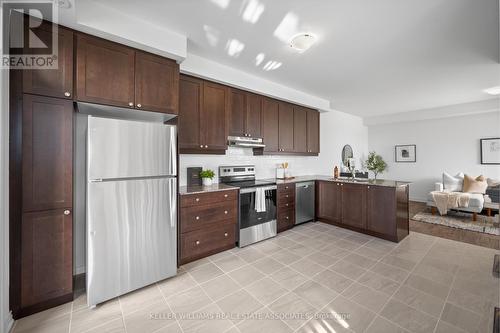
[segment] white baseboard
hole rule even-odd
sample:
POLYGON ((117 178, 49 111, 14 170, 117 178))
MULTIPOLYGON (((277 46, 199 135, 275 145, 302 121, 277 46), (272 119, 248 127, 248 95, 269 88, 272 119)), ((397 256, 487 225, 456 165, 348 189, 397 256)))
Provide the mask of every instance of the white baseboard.
POLYGON ((9 312, 5 319, 5 320, 2 326, 3 331, 1 332, 10 333, 13 328, 14 324, 14 320, 13 320, 11 312, 9 312))

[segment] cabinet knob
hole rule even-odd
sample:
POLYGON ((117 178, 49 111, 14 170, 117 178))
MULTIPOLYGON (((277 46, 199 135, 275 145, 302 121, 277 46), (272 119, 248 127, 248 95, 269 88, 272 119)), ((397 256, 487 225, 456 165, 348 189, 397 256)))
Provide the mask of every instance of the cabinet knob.
POLYGON ((200 241, 198 240, 194 243, 197 245, 201 244, 200 243, 200 241))
POLYGON ((127 104, 131 107, 133 107, 134 104, 131 102, 130 102, 127 104))
POLYGON ((290 197, 288 196, 290 195, 286 195, 286 198, 290 197))
POLYGON ((203 145, 200 145, 200 148, 203 148, 203 145))
POLYGON ((196 216, 196 220, 199 220, 201 218, 198 216, 196 216))
POLYGON ((285 217, 287 221, 289 218, 288 216, 285 217))
POLYGON ((196 198, 195 201, 198 202, 201 200, 198 198, 196 198))
POLYGON ((203 146, 206 148, 208 148, 208 145, 203 146))
POLYGON ((71 96, 71 93, 69 92, 64 92, 64 96, 69 97, 71 96))
POLYGON ((368 190, 370 187, 371 186, 367 186, 368 190))
POLYGON ((225 234, 224 232, 224 236, 227 237, 228 235, 227 231, 225 234))
POLYGON ((140 108, 143 106, 141 104, 137 104, 137 107, 140 108))
POLYGON ((226 211, 225 209, 224 214, 226 214, 227 216, 228 212, 227 209, 226 211))
POLYGON ((224 197, 227 198, 228 196, 228 194, 224 194, 224 197))
POLYGON ((288 189, 290 187, 286 186, 285 185, 285 189, 288 189))
POLYGON ((63 214, 65 215, 69 215, 70 214, 70 210, 64 210, 63 214))
POLYGON ((287 202, 286 206, 288 207, 289 205, 287 202))

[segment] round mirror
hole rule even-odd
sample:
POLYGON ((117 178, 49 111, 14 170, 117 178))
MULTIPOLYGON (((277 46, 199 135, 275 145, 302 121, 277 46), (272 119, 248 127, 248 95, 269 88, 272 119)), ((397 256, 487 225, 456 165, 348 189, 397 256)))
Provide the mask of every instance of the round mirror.
POLYGON ((353 151, 351 146, 350 145, 346 145, 343 147, 342 154, 342 161, 344 165, 344 166, 348 166, 348 163, 349 159, 353 158, 353 151))

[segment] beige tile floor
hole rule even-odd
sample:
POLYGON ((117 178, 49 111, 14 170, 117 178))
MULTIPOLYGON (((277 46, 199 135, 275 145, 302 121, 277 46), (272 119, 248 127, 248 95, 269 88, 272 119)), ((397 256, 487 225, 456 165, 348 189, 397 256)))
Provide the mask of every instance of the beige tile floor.
POLYGON ((90 311, 85 304, 85 295, 81 295, 74 302, 19 320, 14 327, 14 333, 29 332, 114 332, 142 333, 155 332, 201 332, 205 333, 290 332, 324 333, 331 332, 433 332, 437 333, 454 332, 492 332, 494 306, 499 304, 500 280, 491 275, 494 250, 417 233, 413 233, 400 243, 396 244, 321 223, 309 223, 283 233, 277 237, 242 249, 237 248, 182 266, 177 276, 108 302, 90 311))

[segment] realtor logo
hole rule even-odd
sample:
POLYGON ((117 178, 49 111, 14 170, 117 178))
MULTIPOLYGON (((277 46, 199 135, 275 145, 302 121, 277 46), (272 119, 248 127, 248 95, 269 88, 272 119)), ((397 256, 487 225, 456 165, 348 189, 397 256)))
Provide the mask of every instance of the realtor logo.
POLYGON ((1 68, 22 69, 58 69, 58 38, 57 25, 52 23, 56 23, 57 13, 57 7, 53 1, 26 1, 0 0, 2 12, 2 59, 1 68))

